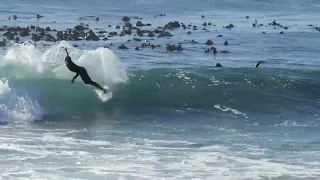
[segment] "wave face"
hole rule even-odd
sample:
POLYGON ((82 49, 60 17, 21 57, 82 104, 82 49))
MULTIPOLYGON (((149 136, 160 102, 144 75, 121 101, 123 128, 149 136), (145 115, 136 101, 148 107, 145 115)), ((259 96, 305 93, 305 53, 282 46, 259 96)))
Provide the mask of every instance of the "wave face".
POLYGON ((320 106, 320 71, 309 71, 282 69, 248 68, 214 68, 156 69, 127 72, 114 53, 108 49, 102 48, 90 51, 77 49, 64 42, 60 43, 48 48, 36 48, 30 44, 18 45, 9 49, 6 55, 1 58, 1 67, 0 96, 1 100, 0 107, 0 116, 2 120, 12 117, 24 120, 31 120, 40 119, 45 115, 67 113, 73 114, 99 112, 103 112, 112 109, 140 110, 147 109, 159 110, 164 109, 186 111, 204 111, 216 113, 224 113, 228 112, 244 116, 251 114, 271 114, 285 112, 294 112, 303 115, 310 113, 317 112, 320 106), (98 82, 108 86, 113 90, 113 98, 104 103, 99 100, 92 87, 83 84, 80 78, 73 84, 69 83, 74 74, 68 71, 64 64, 65 54, 61 47, 69 47, 70 55, 77 64, 86 67, 91 77, 98 82))

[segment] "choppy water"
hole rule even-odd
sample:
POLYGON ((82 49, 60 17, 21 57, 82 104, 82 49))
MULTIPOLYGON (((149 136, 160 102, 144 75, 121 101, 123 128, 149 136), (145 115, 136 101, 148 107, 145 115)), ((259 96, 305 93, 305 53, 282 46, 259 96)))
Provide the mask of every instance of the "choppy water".
POLYGON ((114 29, 123 16, 138 16, 144 18, 142 22, 152 24, 151 29, 175 20, 188 24, 192 23, 200 27, 189 35, 182 29, 172 31, 173 37, 160 39, 142 38, 162 47, 154 49, 133 50, 143 42, 126 42, 134 36, 114 37, 107 41, 91 42, 59 42, 35 47, 29 44, 22 44, 3 48, 0 53, 0 123, 0 157, 1 179, 228 179, 320 179, 320 119, 319 115, 320 95, 319 32, 313 28, 319 25, 319 1, 265 1, 259 0, 235 1, 137 1, 46 1, 0 1, 0 24, 26 26, 31 24, 60 29, 72 27, 82 22, 88 24, 95 30, 121 31, 114 29), (86 67, 92 79, 110 87, 114 93, 112 99, 103 103, 92 88, 84 85, 79 78, 74 85, 69 82, 73 75, 65 68, 63 47, 68 47, 73 60, 78 64, 86 67), (232 53, 204 54, 207 39, 212 39, 218 51, 227 50, 232 53), (268 26, 252 28, 255 19, 266 25, 274 20, 288 27, 288 30, 268 26), (165 45, 169 43, 182 43, 184 52, 167 52, 165 45), (207 31, 200 30, 204 21, 217 25, 206 27, 207 31), (258 68, 253 68, 259 58, 267 62, 258 68), (116 47, 124 42, 129 50, 121 50, 116 47), (230 30, 222 28, 231 23, 237 26, 230 30), (18 19, 9 21, 7 17, 17 15, 18 19), (157 13, 163 13, 167 16, 153 18, 157 13), (45 17, 39 20, 35 18, 37 13, 45 17), (218 62, 222 64, 223 68, 213 67, 218 62), (101 17, 99 22, 94 21, 95 17, 101 17), (200 44, 189 43, 193 39, 200 44), (227 40, 228 46, 222 44, 227 40))

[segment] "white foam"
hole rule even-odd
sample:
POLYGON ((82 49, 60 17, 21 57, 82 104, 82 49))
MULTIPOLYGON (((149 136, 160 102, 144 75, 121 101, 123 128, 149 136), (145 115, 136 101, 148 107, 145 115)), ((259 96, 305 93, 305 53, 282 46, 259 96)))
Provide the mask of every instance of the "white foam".
POLYGON ((66 55, 62 47, 67 47, 70 56, 75 63, 86 68, 91 78, 94 80, 104 84, 105 85, 110 85, 120 83, 125 83, 128 79, 125 67, 120 62, 118 58, 112 51, 107 48, 98 48, 95 50, 80 50, 68 44, 64 40, 57 45, 50 48, 45 54, 45 61, 58 65, 52 70, 56 77, 63 79, 69 79, 73 77, 74 73, 70 72, 67 68, 64 63, 64 59, 66 55))
POLYGON ((41 46, 39 45, 35 46, 31 43, 17 44, 9 48, 5 56, 0 59, 0 65, 4 66, 8 65, 23 66, 23 69, 27 69, 31 72, 38 74, 38 78, 42 78, 46 76, 63 79, 72 79, 74 73, 69 71, 65 65, 64 60, 66 53, 63 48, 67 47, 70 56, 75 63, 86 68, 91 78, 99 83, 106 85, 111 85, 119 83, 125 83, 128 79, 126 69, 115 54, 109 48, 98 48, 95 50, 82 50, 74 47, 65 41, 62 41, 52 46, 41 46))
POLYGON ((2 96, 9 92, 11 90, 8 84, 8 80, 4 78, 3 78, 1 79, 0 80, 0 96, 2 96))
POLYGON ((13 90, 15 89, 10 88, 8 80, 4 79, 0 79, 0 121, 1 123, 8 122, 25 122, 35 120, 40 118, 42 114, 41 113, 41 109, 38 103, 33 101, 26 95, 19 95, 13 90))
POLYGON ((100 90, 95 89, 95 91, 99 99, 103 102, 105 102, 112 98, 112 94, 113 94, 111 90, 109 90, 108 86, 104 86, 104 89, 108 90, 107 91, 107 93, 106 94, 100 90))
MULTIPOLYGON (((314 152, 315 161, 312 165, 303 159, 297 159, 296 163, 290 163, 290 159, 295 158, 287 153, 283 153, 284 157, 278 154, 273 157, 267 158, 264 156, 266 152, 259 147, 251 146, 245 151, 233 150, 232 145, 210 145, 198 148, 191 146, 194 142, 169 139, 164 139, 154 140, 135 138, 121 138, 108 137, 101 140, 90 140, 77 138, 71 133, 69 129, 63 130, 43 130, 40 136, 38 130, 29 129, 22 131, 13 127, 0 130, 0 148, 6 151, 0 158, 0 167, 4 172, 0 177, 8 177, 13 176, 19 173, 30 176, 47 177, 55 177, 52 179, 78 179, 82 178, 89 179, 223 179, 235 179, 240 180, 244 179, 279 178, 287 176, 294 179, 295 177, 312 179, 320 176, 317 159, 319 156, 319 152, 314 152), (57 178, 57 172, 60 172, 61 177, 57 178), (283 162, 278 160, 283 158, 283 162), (25 131, 31 131, 27 134, 25 131)), ((114 134, 119 134, 119 132, 111 127, 103 129, 114 134)), ((79 130, 75 134, 83 134, 79 130)), ((295 156, 301 153, 296 152, 295 156)))
POLYGON ((42 56, 40 51, 33 45, 29 43, 24 43, 26 44, 16 44, 9 48, 5 56, 4 56, 2 61, 0 61, 1 65, 4 66, 8 64, 15 64, 15 65, 27 67, 31 68, 37 72, 40 73, 44 72, 44 65, 41 58, 42 56))
POLYGON ((245 117, 246 117, 246 114, 243 113, 235 109, 229 107, 225 107, 218 105, 220 104, 215 104, 217 105, 214 105, 214 107, 222 111, 227 112, 232 112, 234 114, 241 115, 245 117))

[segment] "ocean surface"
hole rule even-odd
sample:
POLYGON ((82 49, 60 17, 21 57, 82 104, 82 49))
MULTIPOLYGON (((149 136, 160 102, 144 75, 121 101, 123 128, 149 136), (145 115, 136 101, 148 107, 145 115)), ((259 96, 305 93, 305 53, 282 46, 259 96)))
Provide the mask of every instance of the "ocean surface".
MULTIPOLYGON (((255 179, 267 180, 320 180, 320 32, 314 28, 320 25, 320 0, 242 0, 206 0, 196 1, 186 0, 162 1, 148 0, 93 0, 89 1, 53 0, 1 0, 0 5, 0 26, 23 26, 36 25, 63 30, 84 23, 95 31, 101 30, 121 32, 114 26, 123 25, 122 16, 143 18, 141 22, 153 24, 142 29, 154 29, 171 21, 177 21, 198 26, 198 30, 180 28, 170 31, 173 36, 169 38, 157 38, 141 37, 141 42, 130 41, 136 36, 113 37, 106 41, 81 41, 39 42, 36 47, 30 43, 16 44, 0 48, 0 179, 50 179, 54 180, 87 179, 190 179, 245 180, 255 179), (101 93, 86 85, 78 78, 73 85, 70 82, 74 74, 68 71, 64 63, 65 52, 62 47, 67 47, 74 62, 85 67, 93 80, 109 88, 113 97, 106 101, 101 93), (168 52, 165 44, 179 44, 185 49, 180 52, 168 52), (154 49, 146 48, 136 51, 135 47, 140 46, 143 41, 162 46, 154 49), (205 49, 213 46, 217 48, 218 54, 204 53, 205 49), (289 29, 267 25, 274 20, 289 29), (215 43, 210 47, 204 43, 210 39, 215 43), (252 27, 255 20, 264 27, 252 27), (216 26, 201 26, 205 22, 210 22, 216 26), (231 23, 236 27, 231 29, 223 28, 231 23), (266 61, 255 69, 258 60, 266 61), (123 43, 130 49, 118 49, 123 43), (36 20, 36 13, 45 17, 36 20), (216 63, 221 63, 223 67, 215 68, 216 63), (221 53, 222 49, 231 53, 221 53), (11 20, 17 14, 17 20, 11 20), (194 45, 191 40, 199 42, 194 45), (225 40, 230 44, 224 45, 225 40)), ((135 25, 137 18, 130 21, 135 25)))

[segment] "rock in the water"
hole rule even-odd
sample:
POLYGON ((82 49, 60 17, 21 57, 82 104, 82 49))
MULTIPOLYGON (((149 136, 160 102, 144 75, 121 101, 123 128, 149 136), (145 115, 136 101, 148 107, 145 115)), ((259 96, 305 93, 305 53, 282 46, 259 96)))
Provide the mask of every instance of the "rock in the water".
POLYGON ((48 32, 52 30, 51 29, 50 27, 46 27, 45 30, 46 31, 48 32))
POLYGON ((130 49, 128 47, 123 44, 119 46, 119 49, 130 49))
POLYGON ((146 24, 142 23, 141 21, 137 21, 136 26, 138 27, 147 26, 151 26, 151 24, 150 23, 146 24))
POLYGON ((19 35, 23 37, 28 36, 30 35, 29 30, 30 29, 25 28, 21 30, 19 34, 19 35))
POLYGON ((221 67, 223 66, 219 63, 218 63, 214 66, 217 67, 221 67))
POLYGON ((130 28, 132 28, 132 24, 130 22, 126 22, 125 25, 125 27, 130 28))
POLYGON ((154 37, 155 35, 151 32, 149 32, 148 37, 154 37))
POLYGON ((57 32, 56 36, 58 40, 64 40, 63 32, 61 31, 57 31, 57 32))
POLYGON ((45 37, 45 41, 56 42, 56 38, 54 37, 50 34, 46 34, 45 37))
POLYGON ((132 33, 133 32, 129 29, 130 30, 124 30, 124 33, 128 35, 131 35, 132 33))
POLYGON ((137 29, 136 34, 141 37, 143 36, 143 32, 139 29, 137 29))
POLYGON ((96 33, 103 34, 108 32, 104 30, 103 30, 99 31, 96 33))
POLYGON ((120 36, 125 36, 125 32, 123 31, 121 31, 119 35, 120 36))
POLYGON ((180 27, 180 23, 177 21, 173 21, 175 22, 170 22, 165 25, 164 28, 165 29, 172 29, 179 28, 180 27))
POLYGON ((4 47, 4 45, 5 47, 7 43, 6 39, 3 39, 3 41, 0 41, 0 46, 4 47))
POLYGON ((164 31, 162 32, 158 35, 158 38, 163 37, 170 37, 173 35, 169 33, 170 32, 164 31))
POLYGON ((84 38, 86 35, 84 31, 73 31, 73 33, 71 35, 72 40, 80 40, 80 37, 84 38))
POLYGON ((109 32, 109 36, 117 36, 119 34, 116 32, 109 32))
POLYGON ((126 22, 130 21, 130 18, 127 16, 125 16, 121 19, 126 22))
POLYGON ((212 40, 208 40, 206 43, 206 45, 213 45, 213 41, 212 40))
POLYGON ((191 43, 194 44, 198 44, 198 42, 196 42, 196 41, 192 39, 191 43))
POLYGON ((6 36, 8 40, 14 40, 15 34, 13 32, 8 31, 2 35, 5 36, 6 36))
POLYGON ((36 42, 40 41, 41 37, 37 34, 33 33, 32 35, 32 39, 31 37, 32 41, 36 42))
POLYGON ((91 40, 93 41, 97 41, 101 40, 97 37, 99 36, 96 36, 94 32, 90 29, 88 33, 87 31, 87 35, 86 40, 90 40, 89 41, 91 40))
POLYGON ((179 44, 178 46, 174 45, 167 45, 167 50, 170 51, 183 51, 183 47, 179 44))
POLYGON ((230 29, 236 26, 232 25, 234 24, 230 24, 224 28, 230 29))
POLYGON ((82 25, 78 25, 74 27, 75 30, 80 31, 85 31, 83 30, 88 29, 82 25))
POLYGON ((46 35, 45 34, 45 30, 43 28, 39 28, 38 31, 41 33, 38 33, 42 36, 46 35))
POLYGON ((212 48, 207 48, 205 51, 205 53, 209 53, 210 51, 213 52, 214 56, 217 52, 217 51, 215 47, 210 47, 212 48))

